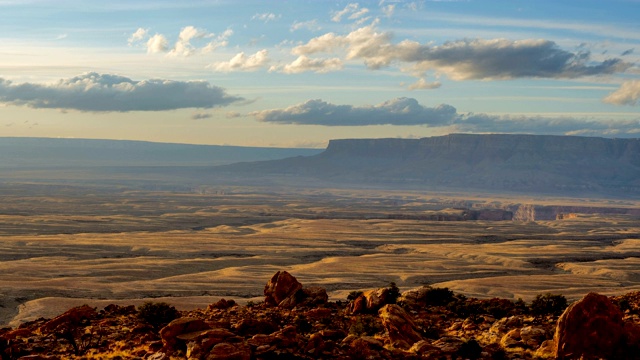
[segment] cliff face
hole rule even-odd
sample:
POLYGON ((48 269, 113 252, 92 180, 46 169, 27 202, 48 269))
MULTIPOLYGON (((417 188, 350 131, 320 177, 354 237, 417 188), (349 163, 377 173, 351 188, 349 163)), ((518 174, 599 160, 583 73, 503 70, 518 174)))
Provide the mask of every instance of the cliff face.
POLYGON ((450 159, 460 159, 466 162, 487 160, 510 162, 516 160, 524 160, 533 161, 537 160, 554 161, 561 159, 590 161, 602 159, 612 159, 628 161, 640 167, 640 139, 610 139, 590 137, 553 136, 491 134, 487 135, 456 134, 451 135, 418 139, 357 139, 331 140, 328 147, 322 156, 347 156, 390 157, 420 159, 438 156, 450 159))
POLYGON ((501 190, 536 193, 629 194, 640 194, 640 139, 614 139, 562 136, 453 134, 445 136, 416 139, 360 139, 332 140, 325 152, 315 156, 262 163, 255 163, 250 166, 230 167, 229 169, 258 172, 262 174, 281 174, 306 176, 341 183, 421 187, 443 189, 470 189, 501 190))

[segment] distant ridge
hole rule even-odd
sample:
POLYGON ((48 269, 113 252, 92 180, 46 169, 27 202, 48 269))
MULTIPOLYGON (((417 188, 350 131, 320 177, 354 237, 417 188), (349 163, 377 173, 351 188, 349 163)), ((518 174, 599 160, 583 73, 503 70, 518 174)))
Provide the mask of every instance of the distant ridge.
POLYGON ((434 187, 442 189, 470 189, 501 190, 536 193, 640 194, 640 139, 612 139, 592 137, 494 134, 486 135, 464 134, 453 134, 444 136, 415 139, 354 139, 332 140, 325 151, 315 156, 246 164, 237 164, 220 167, 228 173, 241 174, 268 174, 317 178, 334 183, 391 185, 397 187, 434 187))
POLYGON ((317 154, 323 150, 318 149, 278 148, 204 145, 197 145, 121 140, 77 139, 2 137, 0 137, 0 168, 15 167, 88 167, 111 166, 213 166, 238 162, 271 160, 303 155, 307 156, 317 154))

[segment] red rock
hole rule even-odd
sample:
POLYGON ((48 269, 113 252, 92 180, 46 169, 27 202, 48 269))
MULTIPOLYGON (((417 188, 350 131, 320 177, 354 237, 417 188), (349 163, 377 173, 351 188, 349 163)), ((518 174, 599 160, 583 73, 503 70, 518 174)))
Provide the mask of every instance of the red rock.
POLYGON ((278 326, 274 323, 268 320, 264 320, 249 318, 240 320, 234 327, 234 331, 240 335, 245 335, 250 336, 258 334, 270 334, 278 330, 278 326))
POLYGON ((517 329, 513 329, 503 336, 499 344, 505 348, 508 348, 523 347, 524 344, 521 337, 521 332, 519 328, 515 328, 517 329))
POLYGON ((212 360, 216 359, 223 360, 250 360, 251 356, 251 349, 249 345, 245 343, 237 343, 233 344, 227 343, 221 343, 214 346, 206 357, 207 360, 212 360))
POLYGON ((50 333, 61 327, 76 326, 82 323, 83 320, 90 319, 94 318, 97 314, 96 309, 91 307, 87 305, 82 306, 73 308, 51 320, 48 321, 43 325, 39 328, 40 333, 50 333))
POLYGON ((233 300, 226 300, 223 298, 213 304, 208 305, 208 310, 217 309, 226 309, 234 306, 238 304, 233 300))
POLYGON ((367 305, 366 297, 365 299, 364 295, 360 295, 354 300, 350 303, 349 308, 349 313, 356 315, 357 314, 362 314, 366 312, 367 308, 366 303, 367 305))
POLYGON ((178 342, 178 336, 185 334, 211 329, 204 321, 200 319, 188 317, 184 317, 182 318, 176 319, 160 330, 160 335, 165 348, 169 350, 175 350, 175 347, 178 342))
POLYGON ((520 329, 520 333, 521 339, 524 344, 530 348, 535 349, 539 347, 547 338, 547 332, 543 328, 534 326, 528 326, 520 329))
POLYGON ((328 299, 327 293, 325 289, 321 287, 308 287, 303 289, 304 299, 302 303, 303 305, 312 306, 322 305, 327 303, 328 299))
POLYGON ((589 293, 583 299, 572 304, 568 307, 558 320, 554 338, 556 345, 555 357, 559 359, 575 359, 579 358, 592 359, 602 358, 611 359, 620 358, 619 349, 624 343, 624 325, 621 311, 605 296, 594 293, 589 293))
POLYGON ((313 333, 310 337, 306 347, 305 348, 305 352, 310 355, 316 357, 324 350, 325 344, 324 340, 321 334, 317 333, 313 333))
POLYGON ((315 308, 308 311, 303 314, 308 318, 314 320, 318 320, 326 318, 331 317, 332 313, 331 309, 323 308, 315 308))
POLYGON ((297 279, 285 271, 278 271, 267 283, 264 289, 265 300, 265 304, 273 306, 288 307, 293 307, 296 303, 296 293, 303 288, 302 284, 297 281, 297 279))
POLYGON ((389 335, 390 340, 393 342, 400 341, 405 342, 410 346, 418 341, 423 340, 422 337, 418 331, 417 327, 410 315, 405 312, 400 306, 393 304, 387 304, 379 310, 379 316, 382 321, 382 323, 389 335))
POLYGON ((26 328, 18 328, 20 329, 11 330, 1 335, 0 338, 4 339, 5 340, 13 340, 17 338, 25 338, 33 335, 33 333, 30 329, 26 328))

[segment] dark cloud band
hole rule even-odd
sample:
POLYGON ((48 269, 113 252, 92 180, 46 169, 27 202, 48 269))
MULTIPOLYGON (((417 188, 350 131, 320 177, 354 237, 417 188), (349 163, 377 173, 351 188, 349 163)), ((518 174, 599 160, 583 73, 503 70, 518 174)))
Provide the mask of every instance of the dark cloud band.
POLYGON ((126 77, 107 74, 87 73, 76 77, 61 80, 54 84, 47 85, 31 83, 16 84, 0 78, 0 103, 28 106, 34 108, 48 108, 98 112, 158 111, 188 108, 208 108, 224 106, 237 101, 243 100, 243 98, 228 95, 224 89, 210 84, 205 81, 177 81, 156 79, 139 81, 135 81, 126 77))
POLYGON ((357 107, 349 105, 336 105, 320 100, 312 100, 282 109, 265 110, 251 113, 258 121, 285 124, 336 126, 394 125, 401 126, 419 125, 433 127, 450 127, 459 132, 488 133, 520 133, 562 135, 588 135, 599 136, 636 137, 640 132, 640 120, 619 120, 601 121, 568 117, 551 117, 501 116, 484 114, 460 113, 453 106, 442 104, 435 107, 425 107, 412 98, 397 98, 377 105, 357 107))

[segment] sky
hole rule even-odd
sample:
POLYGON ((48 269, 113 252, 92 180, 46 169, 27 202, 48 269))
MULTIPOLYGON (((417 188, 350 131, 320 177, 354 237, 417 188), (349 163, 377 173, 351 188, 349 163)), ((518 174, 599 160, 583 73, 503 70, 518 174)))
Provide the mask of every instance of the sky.
POLYGON ((640 0, 427 0, 419 1, 225 0, 155 1, 139 0, 0 0, 0 136, 19 137, 83 138, 119 139, 198 144, 323 148, 330 139, 359 138, 419 138, 456 133, 513 133, 640 138, 640 0))

